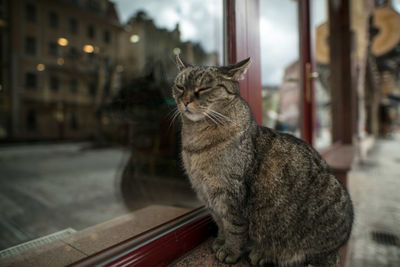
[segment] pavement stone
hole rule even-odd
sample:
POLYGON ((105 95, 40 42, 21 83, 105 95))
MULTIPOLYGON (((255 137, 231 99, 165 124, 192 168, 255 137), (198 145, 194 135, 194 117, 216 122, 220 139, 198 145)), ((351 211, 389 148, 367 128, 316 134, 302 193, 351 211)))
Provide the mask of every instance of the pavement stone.
POLYGON ((347 266, 354 267, 391 266, 400 266, 400 134, 396 133, 385 139, 378 139, 374 147, 367 156, 356 165, 350 173, 348 178, 350 191, 354 203, 355 211, 355 221, 349 246, 349 256, 347 266), (382 238, 374 238, 373 232, 378 233, 382 238))

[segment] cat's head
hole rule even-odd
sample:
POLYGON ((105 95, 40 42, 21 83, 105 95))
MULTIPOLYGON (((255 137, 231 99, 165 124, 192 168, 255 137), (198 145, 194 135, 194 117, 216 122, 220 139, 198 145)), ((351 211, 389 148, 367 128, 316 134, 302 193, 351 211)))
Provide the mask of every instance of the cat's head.
POLYGON ((172 90, 172 93, 178 108, 182 115, 192 121, 199 121, 211 117, 222 116, 215 113, 220 113, 227 103, 239 96, 239 90, 238 81, 244 78, 244 76, 250 64, 250 57, 244 60, 232 65, 218 67, 212 66, 197 66, 186 64, 177 55, 177 63, 179 71, 172 90))

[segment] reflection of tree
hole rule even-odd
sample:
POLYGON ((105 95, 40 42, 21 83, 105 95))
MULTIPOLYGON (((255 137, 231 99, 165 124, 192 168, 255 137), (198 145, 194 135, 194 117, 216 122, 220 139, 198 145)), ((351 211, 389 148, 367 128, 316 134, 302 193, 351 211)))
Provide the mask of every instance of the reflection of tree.
MULTIPOLYGON (((137 208, 137 200, 142 202, 152 194, 157 195, 158 187, 163 185, 162 191, 165 197, 166 186, 174 184, 171 188, 171 192, 176 192, 176 186, 181 187, 179 190, 190 192, 190 190, 185 179, 183 179, 182 169, 179 162, 178 130, 176 125, 171 125, 167 115, 174 106, 171 106, 171 99, 168 98, 170 87, 166 81, 156 73, 159 66, 154 65, 145 76, 135 78, 127 85, 120 90, 107 110, 113 113, 115 119, 119 122, 121 130, 129 143, 131 150, 131 156, 123 171, 121 185, 122 192, 125 203, 131 208, 137 208)), ((158 195, 156 199, 161 202, 168 202, 168 198, 163 200, 163 196, 158 195)))

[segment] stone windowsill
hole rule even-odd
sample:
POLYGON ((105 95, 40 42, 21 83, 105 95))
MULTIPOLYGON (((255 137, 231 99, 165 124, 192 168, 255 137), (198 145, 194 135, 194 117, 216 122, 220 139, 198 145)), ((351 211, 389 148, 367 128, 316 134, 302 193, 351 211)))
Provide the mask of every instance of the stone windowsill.
POLYGON ((85 229, 45 245, 25 251, 19 254, 0 259, 0 266, 66 266, 109 247, 161 224, 191 211, 188 209, 157 205, 152 205, 114 219, 85 229))

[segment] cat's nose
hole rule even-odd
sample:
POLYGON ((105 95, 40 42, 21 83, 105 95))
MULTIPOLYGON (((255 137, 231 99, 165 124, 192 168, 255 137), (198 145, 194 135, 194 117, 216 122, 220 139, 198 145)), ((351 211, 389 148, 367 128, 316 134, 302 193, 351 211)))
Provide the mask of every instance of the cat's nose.
POLYGON ((183 104, 184 104, 186 108, 190 102, 190 100, 183 100, 183 104))

